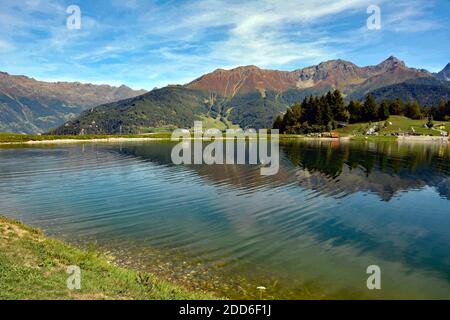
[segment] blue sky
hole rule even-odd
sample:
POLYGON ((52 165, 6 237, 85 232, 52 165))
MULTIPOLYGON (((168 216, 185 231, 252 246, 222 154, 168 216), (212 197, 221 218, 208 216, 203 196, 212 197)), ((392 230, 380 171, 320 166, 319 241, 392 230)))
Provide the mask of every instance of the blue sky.
POLYGON ((117 85, 125 84, 137 89, 150 89, 176 83, 186 83, 217 68, 230 68, 242 65, 254 65, 270 69, 293 70, 337 58, 349 60, 361 66, 377 64, 392 54, 405 61, 410 66, 439 72, 450 60, 450 1, 444 0, 427 1, 417 0, 376 1, 356 0, 266 0, 252 1, 216 0, 180 1, 132 0, 22 0, 0 0, 0 70, 13 74, 23 74, 45 81, 76 81, 117 85), (69 5, 78 5, 81 10, 81 30, 69 30, 66 26, 67 15, 66 10, 69 5), (377 4, 381 10, 381 30, 367 30, 367 6, 377 4))

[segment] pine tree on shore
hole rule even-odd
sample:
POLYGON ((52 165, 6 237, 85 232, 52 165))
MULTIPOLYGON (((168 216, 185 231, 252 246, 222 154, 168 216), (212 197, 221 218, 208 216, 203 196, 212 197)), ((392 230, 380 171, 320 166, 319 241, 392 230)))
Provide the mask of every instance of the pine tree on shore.
POLYGON ((381 120, 386 120, 388 119, 390 115, 389 110, 389 104, 387 100, 383 100, 378 110, 378 118, 381 120))
POLYGON ((366 99, 363 105, 362 114, 362 120, 367 121, 372 121, 377 120, 378 117, 377 106, 376 102, 373 96, 369 94, 370 95, 367 95, 366 99))

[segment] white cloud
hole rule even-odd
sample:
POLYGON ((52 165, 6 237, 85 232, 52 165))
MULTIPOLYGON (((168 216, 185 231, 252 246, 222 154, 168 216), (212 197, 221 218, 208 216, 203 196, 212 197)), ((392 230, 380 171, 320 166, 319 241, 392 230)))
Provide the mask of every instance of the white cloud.
POLYGON ((390 31, 397 32, 405 32, 409 33, 429 31, 441 27, 439 23, 434 20, 427 18, 426 14, 431 7, 432 9, 432 2, 410 1, 406 3, 397 2, 385 17, 384 22, 382 22, 382 28, 385 28, 390 31))
MULTIPOLYGON (((277 1, 271 0, 242 2, 238 1, 212 0, 204 0, 191 3, 177 11, 181 14, 170 13, 159 20, 152 13, 144 17, 153 24, 158 25, 151 32, 169 36, 180 41, 189 41, 193 38, 199 38, 215 28, 224 28, 223 39, 205 44, 205 50, 204 59, 221 62, 221 67, 234 66, 244 64, 255 64, 262 67, 281 66, 297 61, 315 61, 337 57, 340 52, 328 50, 326 38, 320 34, 310 34, 308 38, 292 37, 292 30, 287 29, 286 24, 299 30, 308 29, 311 24, 319 21, 325 17, 342 13, 348 10, 360 10, 362 15, 366 14, 365 9, 370 2, 366 0, 356 0, 334 1, 330 0, 308 1, 277 1)), ((167 46, 164 53, 166 57, 171 48, 167 46)))
POLYGON ((13 50, 15 48, 13 44, 12 44, 7 41, 3 41, 5 40, 0 39, 0 52, 5 52, 13 50))

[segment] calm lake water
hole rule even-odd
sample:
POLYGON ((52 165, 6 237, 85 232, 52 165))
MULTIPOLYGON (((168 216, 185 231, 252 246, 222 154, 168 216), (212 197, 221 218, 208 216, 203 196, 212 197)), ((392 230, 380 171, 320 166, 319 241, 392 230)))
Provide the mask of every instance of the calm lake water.
POLYGON ((150 271, 193 288, 206 288, 233 298, 259 298, 258 286, 266 286, 265 298, 450 298, 450 149, 448 145, 380 143, 295 142, 280 145, 281 166, 278 175, 262 177, 258 166, 230 165, 206 165, 176 166, 171 164, 170 153, 173 145, 169 143, 136 142, 119 144, 82 144, 0 148, 0 213, 42 228, 50 235, 81 245, 92 243, 103 250, 113 252, 121 263, 150 271), (368 265, 378 265, 381 269, 382 290, 369 291, 366 286, 368 265))

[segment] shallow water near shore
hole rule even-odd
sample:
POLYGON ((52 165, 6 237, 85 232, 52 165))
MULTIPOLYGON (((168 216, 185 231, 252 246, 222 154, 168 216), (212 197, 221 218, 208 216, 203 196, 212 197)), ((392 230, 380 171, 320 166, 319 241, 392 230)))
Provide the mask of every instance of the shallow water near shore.
POLYGON ((208 289, 231 298, 259 298, 258 286, 266 287, 263 298, 295 299, 300 298, 427 298, 450 299, 450 153, 448 144, 414 144, 391 142, 358 142, 318 141, 282 143, 280 147, 280 170, 276 176, 261 176, 259 165, 202 165, 176 166, 171 163, 170 154, 173 144, 165 142, 139 142, 113 143, 93 143, 66 145, 1 147, 0 152, 0 213, 44 229, 46 233, 73 243, 84 245, 95 242, 98 247, 115 255, 119 263, 150 271, 191 288, 208 289), (378 265, 381 269, 382 289, 369 291, 366 286, 368 265, 378 265))

